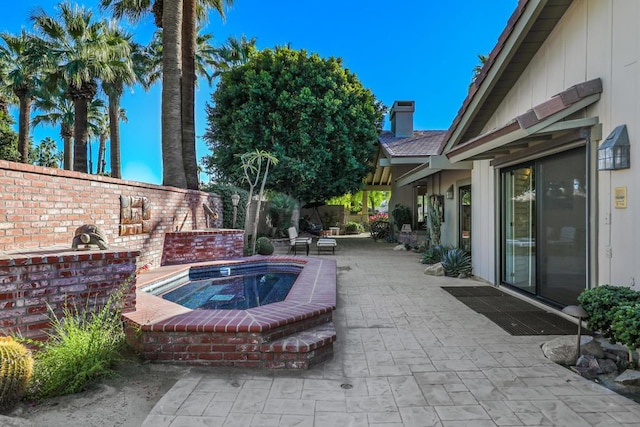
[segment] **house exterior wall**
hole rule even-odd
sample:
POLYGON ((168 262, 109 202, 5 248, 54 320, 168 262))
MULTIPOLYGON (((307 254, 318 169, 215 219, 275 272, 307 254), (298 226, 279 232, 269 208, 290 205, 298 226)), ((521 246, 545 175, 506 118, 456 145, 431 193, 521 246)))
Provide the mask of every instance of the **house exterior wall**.
MULTIPOLYGON (((640 137, 640 73, 638 69, 638 59, 640 55, 640 3, 636 0, 575 0, 510 92, 503 101, 485 127, 484 132, 503 125, 509 120, 571 86, 595 78, 602 78, 603 88, 601 99, 587 109, 586 116, 600 118, 603 140, 617 125, 626 124, 631 142, 631 169, 595 172, 591 178, 597 191, 591 193, 597 200, 596 212, 592 214, 592 227, 596 227, 597 245, 591 260, 597 263, 597 272, 591 284, 634 285, 640 278, 640 266, 629 258, 640 251, 640 227, 635 224, 640 215, 640 204, 637 199, 640 177, 640 147, 637 142, 640 137), (616 187, 628 187, 628 208, 615 209, 613 195, 616 187)), ((473 181, 473 228, 476 232, 474 238, 474 273, 490 281, 496 280, 490 258, 495 257, 495 239, 495 222, 487 214, 495 211, 495 206, 485 206, 479 198, 494 200, 495 175, 487 162, 474 162, 473 181)))

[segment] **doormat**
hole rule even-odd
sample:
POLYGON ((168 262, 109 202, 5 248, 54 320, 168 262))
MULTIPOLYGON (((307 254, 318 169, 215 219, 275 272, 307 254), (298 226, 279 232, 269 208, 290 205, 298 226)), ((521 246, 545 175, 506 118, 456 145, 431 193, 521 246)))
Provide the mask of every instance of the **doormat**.
MULTIPOLYGON (((523 300, 503 292, 492 286, 466 286, 464 287, 441 287, 446 291, 473 310, 483 315, 512 335, 516 336, 539 335, 577 335, 577 324, 555 314, 546 311, 523 300)), ((590 331, 583 329, 581 334, 590 335, 590 331)))

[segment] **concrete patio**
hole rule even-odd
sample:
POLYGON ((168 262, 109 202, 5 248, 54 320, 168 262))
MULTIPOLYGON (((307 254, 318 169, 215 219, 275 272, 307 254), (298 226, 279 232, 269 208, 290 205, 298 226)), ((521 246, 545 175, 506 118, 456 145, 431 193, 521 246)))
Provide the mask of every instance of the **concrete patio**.
POLYGON ((424 276, 419 254, 393 250, 394 245, 360 237, 338 237, 335 255, 324 253, 320 256, 335 257, 338 264, 338 306, 334 319, 338 335, 334 359, 306 371, 266 371, 219 368, 192 368, 156 405, 143 424, 147 427, 218 426, 309 426, 320 427, 365 426, 608 426, 640 426, 640 405, 547 360, 539 348, 550 336, 512 336, 441 289, 441 284, 446 286, 482 284, 469 280, 424 276))

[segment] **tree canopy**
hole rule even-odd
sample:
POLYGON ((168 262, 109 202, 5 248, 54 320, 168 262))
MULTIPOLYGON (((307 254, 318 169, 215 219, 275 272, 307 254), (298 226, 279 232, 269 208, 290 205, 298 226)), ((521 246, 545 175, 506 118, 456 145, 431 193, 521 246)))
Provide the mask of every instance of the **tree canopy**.
POLYGON ((340 59, 334 58, 325 59, 305 51, 280 47, 273 50, 269 49, 251 55, 247 63, 234 67, 222 73, 211 104, 207 106, 208 127, 204 137, 213 154, 205 158, 205 164, 213 175, 232 183, 239 184, 243 176, 241 160, 236 154, 260 150, 271 152, 281 163, 270 172, 267 187, 290 195, 304 201, 322 200, 360 190, 365 175, 369 172, 382 119, 384 108, 369 89, 365 89, 354 73, 344 68, 340 59))

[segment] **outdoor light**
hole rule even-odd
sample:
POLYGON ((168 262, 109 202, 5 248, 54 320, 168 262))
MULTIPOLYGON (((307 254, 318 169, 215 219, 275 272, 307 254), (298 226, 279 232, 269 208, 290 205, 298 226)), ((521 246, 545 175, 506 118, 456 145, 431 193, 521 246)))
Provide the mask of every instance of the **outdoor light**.
POLYGON ((630 168, 630 144, 626 125, 620 125, 614 129, 598 149, 598 170, 614 170, 630 168))
POLYGON ((581 335, 581 331, 582 319, 589 317, 588 313, 581 307, 576 305, 570 305, 563 308, 562 312, 570 316, 578 318, 577 350, 576 361, 580 356, 581 335))
POLYGON ((233 208, 233 210, 232 228, 236 228, 237 210, 238 206, 240 199, 240 198, 239 194, 235 193, 231 195, 231 199, 233 208))
POLYGON ((452 185, 447 189, 446 194, 446 198, 449 199, 453 199, 454 197, 454 192, 453 185, 452 185))

